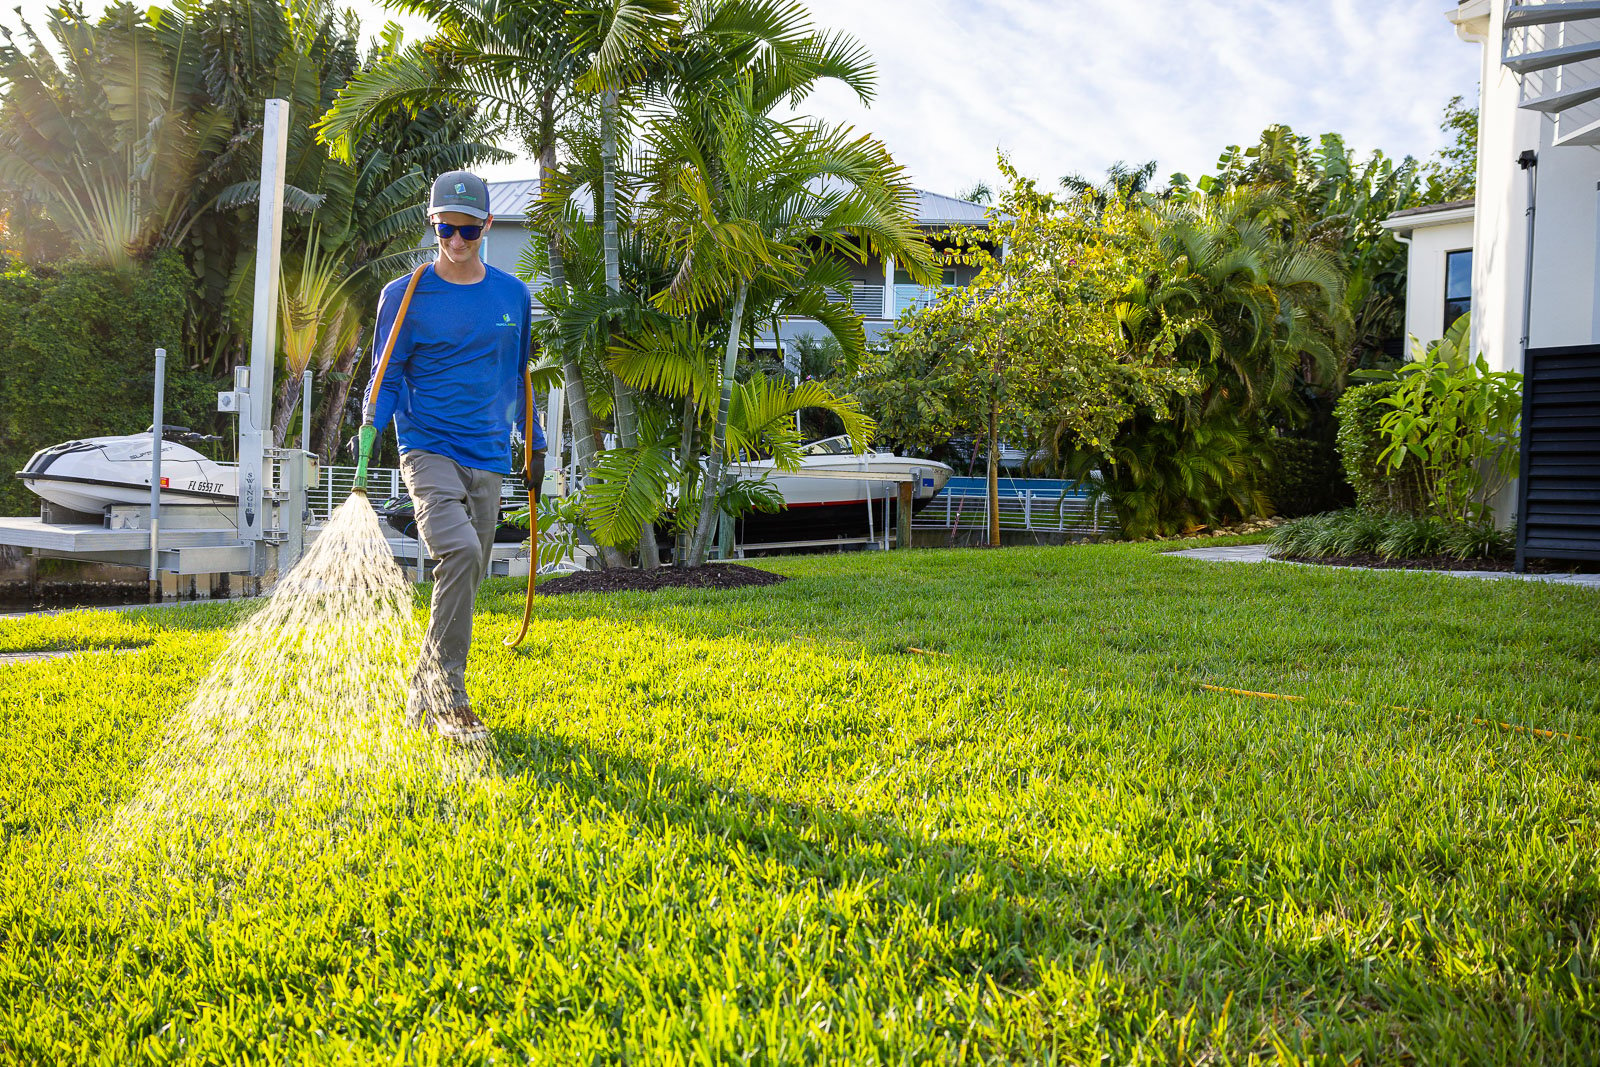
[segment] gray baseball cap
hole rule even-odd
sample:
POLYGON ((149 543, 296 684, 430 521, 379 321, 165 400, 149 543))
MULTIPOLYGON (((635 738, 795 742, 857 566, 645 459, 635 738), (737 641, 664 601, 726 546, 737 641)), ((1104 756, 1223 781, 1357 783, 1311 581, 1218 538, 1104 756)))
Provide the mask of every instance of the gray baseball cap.
POLYGON ((464 169, 441 174, 434 181, 428 210, 430 215, 441 212, 455 212, 481 219, 489 218, 489 199, 487 186, 483 179, 464 169))

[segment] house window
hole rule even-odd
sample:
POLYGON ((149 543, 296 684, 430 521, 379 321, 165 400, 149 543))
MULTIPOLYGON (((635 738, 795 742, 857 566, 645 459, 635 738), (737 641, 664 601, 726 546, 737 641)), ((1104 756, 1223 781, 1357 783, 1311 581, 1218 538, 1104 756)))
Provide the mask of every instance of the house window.
POLYGON ((1444 329, 1448 330, 1457 319, 1471 310, 1472 250, 1450 251, 1446 256, 1444 315, 1444 329))

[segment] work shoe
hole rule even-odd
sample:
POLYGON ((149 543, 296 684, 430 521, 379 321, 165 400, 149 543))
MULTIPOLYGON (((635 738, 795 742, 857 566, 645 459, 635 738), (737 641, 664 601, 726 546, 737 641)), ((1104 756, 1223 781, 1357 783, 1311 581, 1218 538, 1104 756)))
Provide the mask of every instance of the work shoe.
POLYGON ((441 737, 457 743, 470 743, 485 740, 489 737, 489 731, 468 705, 461 705, 433 714, 432 719, 432 726, 441 737))

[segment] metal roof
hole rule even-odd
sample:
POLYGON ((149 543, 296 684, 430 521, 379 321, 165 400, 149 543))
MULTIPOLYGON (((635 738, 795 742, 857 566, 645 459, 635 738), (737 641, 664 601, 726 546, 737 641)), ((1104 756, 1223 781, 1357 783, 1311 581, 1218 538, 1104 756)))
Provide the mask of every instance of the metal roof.
POLYGON ((917 193, 916 222, 921 226, 941 226, 964 225, 987 226, 989 222, 987 208, 983 205, 919 189, 917 193))
POLYGON ((539 183, 537 179, 488 182, 490 211, 498 219, 513 221, 526 220, 526 206, 538 196, 539 183))
MULTIPOLYGON (((957 225, 987 226, 986 206, 919 189, 916 193, 915 213, 917 226, 939 228, 957 225)), ((500 221, 526 221, 526 206, 538 195, 538 179, 488 182, 491 213, 500 221)), ((592 216, 592 209, 580 199, 578 205, 585 218, 592 216)))

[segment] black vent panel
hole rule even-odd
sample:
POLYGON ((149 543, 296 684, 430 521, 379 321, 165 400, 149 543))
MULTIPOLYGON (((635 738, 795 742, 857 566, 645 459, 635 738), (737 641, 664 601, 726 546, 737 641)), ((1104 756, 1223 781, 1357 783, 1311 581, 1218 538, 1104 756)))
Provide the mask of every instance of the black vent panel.
POLYGON ((1529 350, 1523 398, 1517 561, 1519 570, 1526 557, 1600 562, 1600 345, 1529 350))

